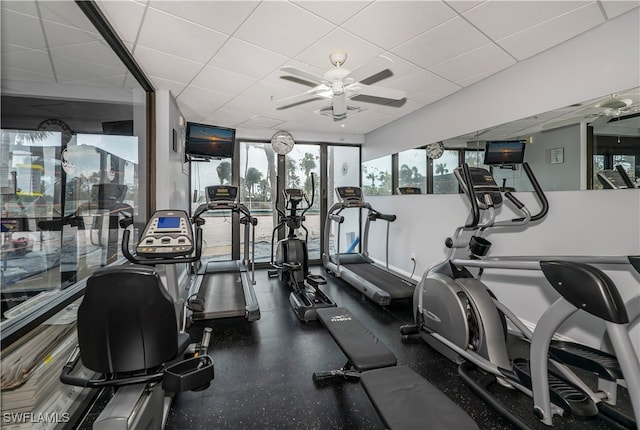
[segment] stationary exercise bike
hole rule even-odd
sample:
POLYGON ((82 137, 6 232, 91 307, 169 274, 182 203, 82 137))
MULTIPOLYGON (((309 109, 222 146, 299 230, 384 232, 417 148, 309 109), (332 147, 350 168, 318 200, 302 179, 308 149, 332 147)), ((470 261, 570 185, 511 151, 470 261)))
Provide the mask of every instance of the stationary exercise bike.
POLYGON ((206 390, 214 376, 213 360, 207 354, 210 331, 206 331, 199 345, 194 345, 189 334, 179 324, 180 318, 176 313, 176 299, 164 284, 155 266, 162 265, 169 267, 198 260, 201 254, 202 235, 199 227, 193 235, 191 222, 185 211, 165 210, 154 212, 132 254, 129 249, 131 217, 120 220, 120 226, 125 228, 122 241, 122 253, 134 264, 106 267, 95 272, 88 280, 83 300, 79 307, 77 320, 78 344, 63 369, 60 378, 63 383, 82 387, 101 388, 108 387, 114 390, 113 395, 93 424, 93 430, 115 430, 160 429, 164 427, 174 392, 206 390), (85 369, 77 367, 80 361, 85 369), (102 377, 90 376, 96 372, 102 377))
POLYGON ((459 371, 464 380, 486 401, 521 429, 526 426, 494 397, 488 388, 488 381, 494 381, 504 386, 517 389, 534 398, 534 416, 547 425, 552 425, 552 416, 566 411, 578 417, 589 418, 601 413, 631 428, 636 423, 605 405, 606 393, 593 392, 567 365, 577 366, 614 381, 622 378, 626 380, 636 419, 640 416, 640 391, 636 383, 640 377, 640 366, 627 330, 629 319, 622 300, 613 282, 601 270, 580 262, 554 261, 483 260, 491 244, 481 236, 489 228, 525 225, 546 215, 549 203, 528 165, 524 163, 523 168, 543 208, 533 217, 524 204, 507 191, 504 195, 523 216, 510 220, 496 222, 496 212, 503 203, 503 195, 487 169, 471 168, 465 164, 454 172, 471 204, 471 210, 465 225, 457 228, 454 235, 445 241, 449 251, 444 261, 429 268, 418 285, 414 297, 415 325, 403 326, 403 335, 418 333, 424 341, 451 360, 460 364, 459 371), (561 297, 547 309, 532 332, 469 270, 474 268, 541 270, 561 297), (558 327, 571 315, 581 309, 604 320, 615 351, 615 356, 581 345, 551 340, 558 327), (506 348, 507 318, 530 341, 529 360, 522 358, 510 359, 506 348), (481 384, 471 376, 473 368, 487 375, 481 384), (549 355, 553 364, 549 367, 549 355))
POLYGON ((325 293, 321 291, 320 286, 327 283, 326 279, 320 275, 310 274, 308 266, 308 252, 307 241, 309 233, 303 223, 305 219, 305 214, 313 205, 315 194, 315 185, 313 172, 311 176, 312 195, 310 201, 303 189, 288 188, 283 191, 284 203, 284 210, 279 208, 279 200, 277 196, 275 207, 279 216, 279 223, 273 228, 271 247, 271 265, 275 269, 268 272, 269 277, 277 277, 291 287, 290 303, 297 317, 303 321, 316 320, 316 309, 337 306, 325 293), (274 259, 274 247, 276 233, 283 228, 288 228, 286 238, 278 241, 274 259), (306 232, 304 240, 296 236, 296 229, 302 229, 306 232), (301 206, 304 201, 306 206, 303 210, 301 206))

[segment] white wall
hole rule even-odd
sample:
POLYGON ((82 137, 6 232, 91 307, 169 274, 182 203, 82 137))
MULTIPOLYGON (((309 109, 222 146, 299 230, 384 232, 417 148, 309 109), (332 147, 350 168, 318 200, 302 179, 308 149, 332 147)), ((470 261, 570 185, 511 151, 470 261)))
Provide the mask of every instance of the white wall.
MULTIPOLYGON (((546 194, 551 208, 544 221, 525 229, 503 230, 485 236, 494 244, 489 255, 640 255, 640 193, 636 190, 566 191, 546 194)), ((397 221, 390 226, 390 265, 409 275, 412 269, 411 254, 416 253, 417 266, 414 278, 418 279, 429 265, 442 260, 445 256, 444 239, 453 234, 455 228, 465 222, 470 206, 463 195, 381 196, 367 198, 373 207, 381 212, 398 214, 397 221)), ((542 313, 557 296, 539 272, 530 272, 486 270, 483 278, 500 299, 525 321, 536 323, 542 313)), ((560 331, 565 335, 593 346, 599 346, 603 326, 590 317, 576 316, 560 331)), ((613 267, 604 267, 618 286, 624 300, 640 293, 640 275, 624 270, 609 270, 613 267)), ((375 260, 384 261, 385 228, 381 222, 379 228, 371 230, 369 252, 375 260)), ((518 197, 535 213, 538 207, 532 193, 516 193, 518 197)), ((504 206, 499 215, 500 219, 512 218, 516 215, 504 206)))
POLYGON ((183 168, 183 148, 182 139, 185 131, 180 125, 181 113, 173 95, 167 90, 158 90, 156 94, 156 209, 181 209, 189 211, 189 178, 188 171, 183 168), (174 128, 178 135, 178 147, 175 153, 172 148, 174 128))
POLYGON ((415 147, 415 142, 429 143, 443 140, 526 117, 639 86, 640 78, 640 10, 636 8, 558 46, 518 63, 511 67, 366 135, 363 147, 363 160, 369 160, 392 153, 415 147))

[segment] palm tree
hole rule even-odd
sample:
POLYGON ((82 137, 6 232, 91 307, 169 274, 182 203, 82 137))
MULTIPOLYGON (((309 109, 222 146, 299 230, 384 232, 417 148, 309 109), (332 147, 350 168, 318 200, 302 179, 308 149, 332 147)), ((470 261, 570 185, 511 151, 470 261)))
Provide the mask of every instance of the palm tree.
POLYGON ((295 160, 291 158, 287 158, 286 161, 287 183, 287 187, 300 187, 300 178, 296 175, 297 168, 295 160))
POLYGON ((225 162, 221 162, 216 168, 216 171, 220 181, 220 184, 224 184, 226 179, 228 185, 229 182, 230 184, 231 172, 231 164, 227 161, 223 161, 225 162))
POLYGON ((305 176, 304 174, 305 180, 305 191, 310 194, 311 188, 311 183, 309 173, 317 167, 316 158, 313 154, 309 153, 305 153, 304 157, 301 159, 299 164, 301 169, 304 170, 305 176))
POLYGON ((254 167, 250 167, 247 171, 245 178, 245 184, 249 192, 252 196, 254 193, 254 186, 259 183, 262 178, 262 173, 258 169, 254 167))
POLYGON ((446 169, 446 163, 440 163, 436 165, 435 173, 438 175, 443 175, 448 173, 449 171, 450 170, 446 169))

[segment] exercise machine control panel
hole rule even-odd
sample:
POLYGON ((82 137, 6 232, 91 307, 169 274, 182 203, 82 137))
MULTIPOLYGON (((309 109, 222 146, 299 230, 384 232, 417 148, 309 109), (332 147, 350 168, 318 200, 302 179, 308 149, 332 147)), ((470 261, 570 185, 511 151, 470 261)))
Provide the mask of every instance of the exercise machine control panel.
POLYGON ((303 200, 304 194, 302 190, 300 189, 292 188, 288 188, 283 191, 284 197, 286 201, 291 201, 300 202, 303 200))
POLYGON ((361 206, 364 202, 361 188, 353 186, 347 186, 343 187, 336 187, 335 190, 340 202, 346 207, 357 207, 361 206))
POLYGON ((158 257, 163 257, 168 258, 188 255, 192 253, 194 249, 194 241, 193 234, 189 218, 185 211, 177 210, 158 210, 152 216, 145 227, 141 238, 136 248, 136 253, 141 256, 158 257))
POLYGON ((209 206, 219 209, 227 208, 231 209, 236 206, 236 200, 238 191, 238 187, 227 185, 206 186, 206 193, 209 206))
MULTIPOLYGON (((496 183, 491 173, 487 169, 476 167, 469 167, 469 171, 471 178, 471 185, 480 209, 487 209, 488 206, 484 196, 489 195, 492 203, 495 208, 499 208, 503 204, 503 199, 501 191, 499 187, 496 183)), ((466 189, 467 184, 466 184, 462 175, 461 168, 457 168, 455 171, 456 176, 462 186, 466 189)))
POLYGON ((625 189, 630 188, 629 185, 633 185, 627 175, 627 180, 623 177, 620 171, 615 169, 607 169, 599 172, 597 174, 598 179, 605 189, 625 189))

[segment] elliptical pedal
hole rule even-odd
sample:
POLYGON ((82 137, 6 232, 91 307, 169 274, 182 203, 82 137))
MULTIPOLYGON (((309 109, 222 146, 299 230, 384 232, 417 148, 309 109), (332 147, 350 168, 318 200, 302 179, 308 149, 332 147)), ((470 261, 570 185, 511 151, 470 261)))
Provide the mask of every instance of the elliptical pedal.
POLYGON ((615 356, 587 346, 571 342, 561 341, 552 341, 549 351, 554 358, 566 364, 578 367, 596 374, 602 378, 611 381, 624 378, 617 359, 615 356))
MULTIPOLYGON (((598 415, 598 408, 588 395, 576 386, 563 379, 558 375, 550 371, 548 377, 551 402, 566 411, 579 418, 591 418, 598 415)), ((517 358, 513 360, 513 367, 521 383, 529 388, 532 388, 529 360, 522 358, 517 358)))

